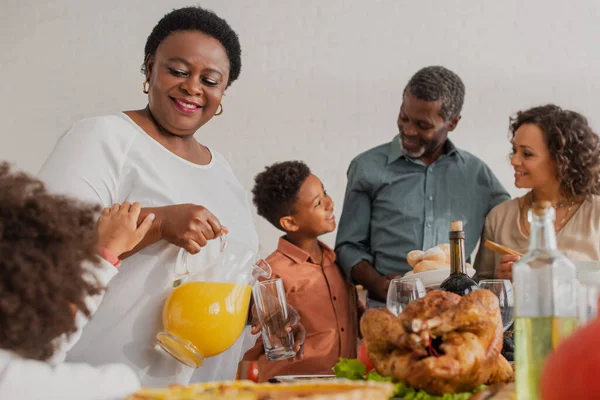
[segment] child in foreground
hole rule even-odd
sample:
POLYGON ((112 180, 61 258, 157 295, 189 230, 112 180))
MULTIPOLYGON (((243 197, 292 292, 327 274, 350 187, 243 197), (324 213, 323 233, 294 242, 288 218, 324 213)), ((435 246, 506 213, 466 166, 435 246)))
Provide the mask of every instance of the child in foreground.
POLYGON ((135 247, 149 230, 154 216, 150 215, 138 226, 137 221, 141 208, 139 203, 118 205, 102 210, 100 220, 96 223, 98 207, 87 205, 66 197, 50 195, 40 181, 23 173, 13 173, 5 162, 0 165, 0 399, 32 400, 36 399, 85 400, 122 398, 139 389, 140 383, 135 373, 128 366, 115 364, 96 367, 81 363, 63 363, 66 352, 78 338, 84 325, 100 304, 106 285, 118 272, 119 256, 135 247))

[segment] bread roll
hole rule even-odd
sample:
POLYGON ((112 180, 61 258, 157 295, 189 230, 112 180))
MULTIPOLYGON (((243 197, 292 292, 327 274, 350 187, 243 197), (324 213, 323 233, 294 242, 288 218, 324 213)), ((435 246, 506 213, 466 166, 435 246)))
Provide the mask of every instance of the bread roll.
POLYGON ((445 262, 449 264, 450 262, 450 244, 446 243, 447 244, 441 244, 437 246, 445 253, 446 258, 445 262))
POLYGON ((442 249, 440 247, 436 246, 436 247, 431 248, 424 252, 422 260, 435 261, 443 263, 446 263, 446 255, 442 249))
POLYGON ((443 262, 437 261, 427 260, 423 260, 414 267, 414 272, 417 273, 429 271, 434 270, 445 269, 449 269, 450 265, 443 262))
POLYGON ((409 252, 407 256, 407 261, 410 266, 414 268, 418 263, 422 261, 424 253, 423 251, 419 250, 414 250, 410 252, 409 252))

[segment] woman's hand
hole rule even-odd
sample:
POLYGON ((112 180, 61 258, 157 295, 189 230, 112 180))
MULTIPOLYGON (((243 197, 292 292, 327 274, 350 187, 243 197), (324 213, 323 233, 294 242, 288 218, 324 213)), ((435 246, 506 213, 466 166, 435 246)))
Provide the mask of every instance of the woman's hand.
POLYGON ((201 251, 201 247, 206 246, 208 240, 216 238, 228 232, 226 228, 221 226, 219 219, 203 206, 192 204, 180 204, 169 206, 161 207, 161 213, 160 230, 161 238, 171 243, 183 248, 193 255, 201 251))
POLYGON ((105 248, 118 257, 122 254, 134 248, 144 237, 151 227, 155 217, 154 214, 147 215, 139 225, 137 223, 141 208, 141 204, 136 202, 132 205, 125 201, 122 205, 115 204, 110 208, 103 209, 101 216, 98 222, 98 245, 105 248))
POLYGON ((505 279, 512 280, 512 272, 513 264, 521 258, 515 255, 503 255, 500 259, 495 271, 495 277, 499 279, 505 279))

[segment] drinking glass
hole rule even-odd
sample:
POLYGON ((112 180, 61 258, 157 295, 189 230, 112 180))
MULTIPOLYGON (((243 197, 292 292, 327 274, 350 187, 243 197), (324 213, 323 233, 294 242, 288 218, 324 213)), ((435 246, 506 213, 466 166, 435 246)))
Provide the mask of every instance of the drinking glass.
POLYGON ((424 285, 420 278, 398 278, 391 280, 387 295, 387 299, 386 306, 389 311, 397 317, 407 305, 412 301, 425 296, 426 292, 424 285))
POLYGON ((514 321, 514 290, 510 280, 496 279, 484 279, 479 282, 479 288, 489 290, 497 296, 499 300, 504 332, 511 326, 514 321))
POLYGON ((262 337, 267 360, 272 361, 276 361, 288 359, 294 357, 297 353, 293 350, 294 342, 293 332, 286 332, 286 327, 288 320, 288 310, 284 287, 282 279, 280 278, 256 283, 253 288, 253 296, 255 303, 258 318, 262 325, 262 337))

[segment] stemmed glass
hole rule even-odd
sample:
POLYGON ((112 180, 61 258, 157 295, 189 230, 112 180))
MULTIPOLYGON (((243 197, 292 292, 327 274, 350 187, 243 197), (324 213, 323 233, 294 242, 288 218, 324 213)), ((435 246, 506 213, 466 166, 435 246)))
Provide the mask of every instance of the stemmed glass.
POLYGON ((403 309, 412 301, 425 296, 426 292, 425 288, 420 278, 399 278, 391 280, 387 295, 387 299, 386 306, 389 311, 397 317, 403 309))
POLYGON ((506 331, 511 326, 514 321, 514 290, 510 280, 496 279, 484 279, 479 282, 479 288, 489 290, 497 296, 499 300, 503 326, 503 330, 506 331))

